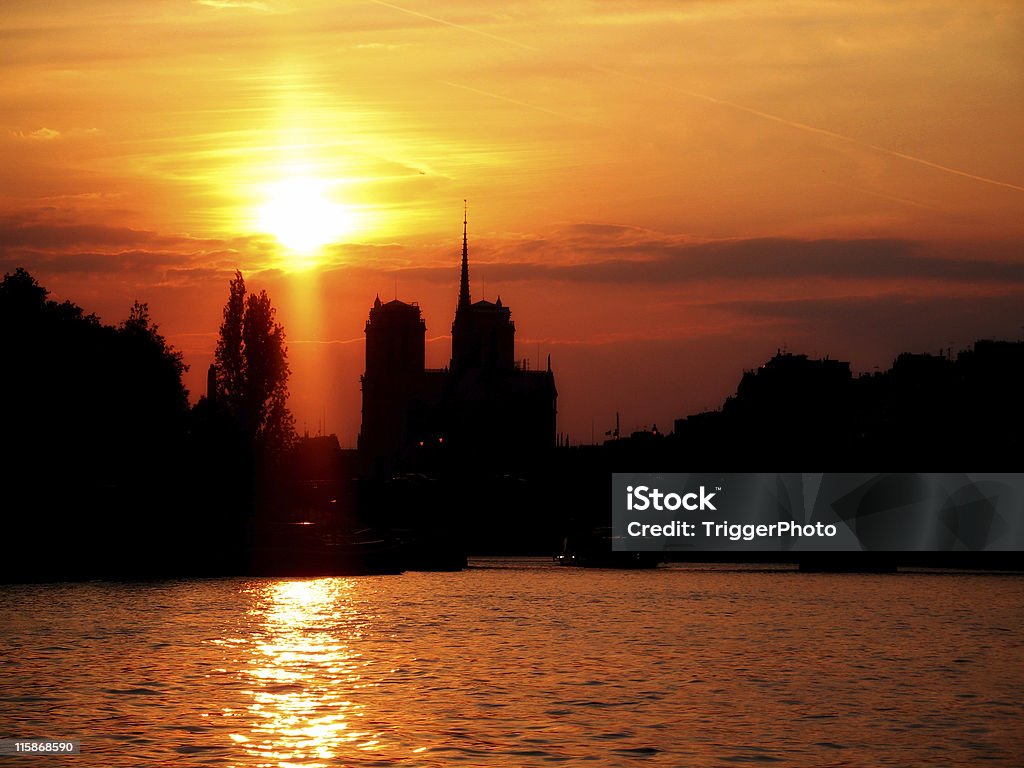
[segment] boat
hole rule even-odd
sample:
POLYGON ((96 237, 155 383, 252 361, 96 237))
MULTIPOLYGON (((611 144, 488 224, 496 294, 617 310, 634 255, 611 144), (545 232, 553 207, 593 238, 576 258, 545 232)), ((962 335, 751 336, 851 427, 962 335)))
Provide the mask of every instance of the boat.
POLYGON ((561 552, 554 555, 554 560, 558 565, 593 568, 628 569, 650 569, 658 567, 664 559, 662 552, 638 551, 615 551, 612 547, 611 527, 600 527, 592 529, 583 536, 567 536, 563 541, 563 548, 561 552))

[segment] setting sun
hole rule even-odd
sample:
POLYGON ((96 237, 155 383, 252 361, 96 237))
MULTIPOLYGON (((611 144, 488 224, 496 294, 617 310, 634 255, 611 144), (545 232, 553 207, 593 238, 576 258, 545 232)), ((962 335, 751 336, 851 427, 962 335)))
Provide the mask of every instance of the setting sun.
POLYGON ((330 197, 329 183, 306 177, 294 177, 269 185, 264 202, 258 211, 257 224, 261 230, 275 237, 282 245, 299 254, 308 255, 350 232, 352 225, 352 212, 345 206, 334 202, 330 197))

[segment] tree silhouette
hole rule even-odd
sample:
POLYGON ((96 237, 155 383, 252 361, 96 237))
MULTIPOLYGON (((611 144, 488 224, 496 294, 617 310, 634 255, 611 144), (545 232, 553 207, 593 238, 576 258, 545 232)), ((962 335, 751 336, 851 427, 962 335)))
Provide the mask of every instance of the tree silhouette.
POLYGON ((129 311, 129 317, 117 328, 128 352, 136 362, 136 370, 148 378, 149 389, 161 392, 160 400, 172 406, 179 418, 188 408, 188 390, 183 386, 182 377, 189 367, 183 362, 182 353, 170 346, 159 332, 159 326, 151 321, 148 304, 135 301, 129 311))
POLYGON ((274 451, 288 447, 294 438, 294 420, 287 407, 289 367, 283 326, 275 322, 275 310, 266 291, 247 295, 243 275, 238 270, 231 281, 215 355, 216 377, 216 397, 234 417, 246 435, 252 439, 257 447, 274 451))
POLYGON ((6 274, 0 284, 0 304, 6 312, 38 312, 44 309, 47 304, 48 291, 43 287, 22 267, 18 267, 15 272, 6 274))
POLYGON ((179 572, 188 568, 190 534, 181 515, 190 498, 185 455, 189 411, 186 391, 181 378, 185 368, 181 355, 168 344, 150 318, 147 305, 136 302, 124 323, 112 328, 69 301, 57 302, 22 268, 0 280, 0 401, 5 404, 2 432, 8 452, 0 466, 0 537, 12 541, 47 541, 45 556, 33 547, 13 548, 0 559, 0 579, 71 578, 179 572))
POLYGON ((223 320, 215 356, 215 363, 217 371, 217 397, 224 403, 236 406, 243 400, 245 369, 245 360, 243 352, 243 331, 246 289, 243 277, 240 271, 236 271, 235 278, 229 282, 229 297, 223 311, 223 320))

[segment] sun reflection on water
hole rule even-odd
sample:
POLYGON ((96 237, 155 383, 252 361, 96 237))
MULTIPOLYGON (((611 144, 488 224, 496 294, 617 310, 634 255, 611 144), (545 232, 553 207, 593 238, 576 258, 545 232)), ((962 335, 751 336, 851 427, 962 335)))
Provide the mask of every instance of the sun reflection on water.
POLYGON ((252 685, 247 730, 230 734, 231 739, 250 755, 277 766, 325 766, 334 759, 356 751, 374 751, 380 747, 380 734, 362 725, 364 706, 352 700, 352 694, 360 689, 377 685, 363 680, 364 661, 352 645, 360 637, 363 618, 351 604, 352 580, 332 578, 304 581, 279 582, 258 586, 255 603, 250 614, 263 629, 253 638, 251 664, 243 670, 252 685))

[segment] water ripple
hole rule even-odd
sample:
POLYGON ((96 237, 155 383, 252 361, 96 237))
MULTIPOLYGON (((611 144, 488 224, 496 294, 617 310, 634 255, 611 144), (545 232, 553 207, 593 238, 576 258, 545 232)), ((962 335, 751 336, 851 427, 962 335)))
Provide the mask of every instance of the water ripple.
POLYGON ((847 765, 900 766, 921 764, 1018 766, 1024 763, 1024 580, 980 575, 831 576, 713 568, 670 568, 647 573, 577 571, 509 561, 490 561, 461 574, 407 574, 402 577, 11 586, 0 588, 0 652, 5 663, 0 694, 0 736, 80 738, 89 765, 362 766, 532 766, 584 762, 598 766, 847 765))

